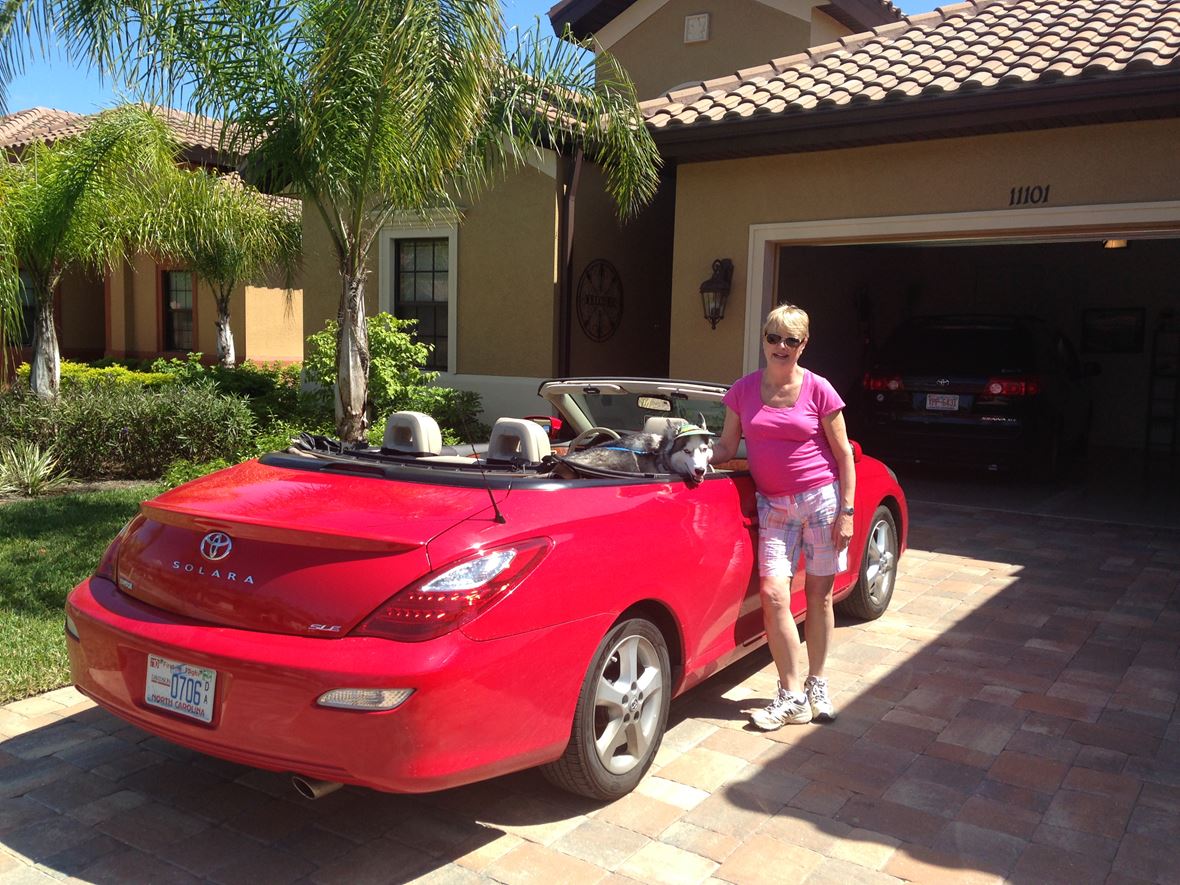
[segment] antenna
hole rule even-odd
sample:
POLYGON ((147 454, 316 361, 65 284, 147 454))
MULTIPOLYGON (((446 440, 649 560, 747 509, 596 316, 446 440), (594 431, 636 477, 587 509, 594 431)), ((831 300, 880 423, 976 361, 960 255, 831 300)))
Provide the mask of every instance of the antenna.
POLYGON ((487 492, 495 515, 494 520, 497 524, 505 524, 506 520, 500 510, 490 486, 487 481, 487 475, 474 443, 473 437, 465 415, 461 410, 459 414, 463 427, 463 431, 472 450, 487 492))

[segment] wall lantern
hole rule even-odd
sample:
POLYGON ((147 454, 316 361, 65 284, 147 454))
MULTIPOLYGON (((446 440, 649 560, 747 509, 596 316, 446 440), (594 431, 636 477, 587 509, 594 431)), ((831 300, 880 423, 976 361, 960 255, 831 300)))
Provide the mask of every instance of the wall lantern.
POLYGON ((717 259, 712 263, 713 275, 700 285, 700 292, 705 319, 710 323, 712 329, 716 328, 717 323, 724 317, 726 303, 729 295, 734 263, 729 259, 717 259))

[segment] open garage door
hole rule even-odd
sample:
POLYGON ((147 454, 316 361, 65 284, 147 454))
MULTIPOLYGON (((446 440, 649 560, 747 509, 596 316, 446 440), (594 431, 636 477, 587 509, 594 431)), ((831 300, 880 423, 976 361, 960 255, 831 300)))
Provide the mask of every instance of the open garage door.
MULTIPOLYGON (((1156 204, 861 219, 751 226, 745 339, 747 371, 760 364, 760 321, 772 304, 787 301, 803 305, 812 316, 813 335, 805 364, 830 378, 850 404, 849 421, 854 437, 864 428, 856 407, 865 377, 891 334, 911 318, 923 315, 976 314, 1035 317, 1063 333, 1082 373, 1092 409, 1086 451, 1056 483, 996 482, 979 472, 980 481, 965 495, 962 486, 949 493, 959 503, 1161 524, 1176 520, 1175 498, 1180 492, 1180 461, 1169 441, 1177 438, 1175 398, 1170 408, 1153 407, 1157 418, 1170 415, 1169 429, 1153 441, 1148 432, 1152 397, 1177 389, 1159 381, 1152 350, 1157 340, 1174 341, 1180 298, 1173 282, 1180 267, 1180 204, 1156 204)), ((945 493, 900 466, 910 492, 934 499, 945 493)), ((1031 458, 1013 477, 1046 479, 1031 458)))
MULTIPOLYGON (((1084 372, 1094 408, 1088 439, 1096 445, 1140 449, 1146 446, 1154 330, 1178 306, 1174 280, 1180 267, 1180 239, 1127 240, 1113 245, 1103 241, 942 244, 889 244, 842 246, 780 246, 777 255, 777 300, 798 303, 811 313, 814 336, 807 353, 810 367, 830 378, 851 406, 860 398, 863 377, 874 369, 890 337, 916 317, 953 315, 1037 318, 1063 336, 1059 367, 1050 366, 1042 354, 1034 369, 1020 363, 1014 345, 1004 346, 1004 336, 981 329, 974 350, 995 352, 994 375, 1001 378, 1006 367, 1017 373, 1084 372)), ((910 346, 962 352, 973 347, 968 331, 947 331, 955 343, 937 341, 933 330, 928 343, 915 336, 910 346)), ((947 355, 946 367, 940 370, 934 355, 895 367, 898 373, 908 364, 943 378, 965 368, 947 355)), ((874 395, 886 398, 891 392, 883 389, 874 395)))
POLYGON ((810 363, 846 394, 854 391, 884 341, 904 320, 919 315, 963 313, 1037 316, 1066 335, 1082 361, 1100 370, 1091 380, 1095 405, 1092 442, 1131 449, 1145 447, 1154 331, 1180 308, 1174 281, 1180 268, 1180 202, 1160 202, 911 216, 894 216, 751 225, 747 275, 745 349, 747 372, 760 364, 760 322, 772 304, 787 301, 801 304, 811 312, 816 333, 807 353, 810 363))

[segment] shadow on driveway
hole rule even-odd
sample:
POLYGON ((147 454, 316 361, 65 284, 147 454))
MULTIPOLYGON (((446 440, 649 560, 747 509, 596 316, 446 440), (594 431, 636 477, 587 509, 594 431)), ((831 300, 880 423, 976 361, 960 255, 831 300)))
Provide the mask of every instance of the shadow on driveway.
POLYGON ((742 710, 767 702, 776 678, 764 649, 677 699, 657 765, 635 793, 606 806, 565 795, 531 771, 432 795, 396 796, 348 787, 313 803, 296 796, 286 776, 241 767, 170 745, 95 709, 73 710, 69 689, 0 709, 0 769, 0 884, 75 877, 92 882, 469 882, 598 882, 614 874, 644 882, 892 882, 896 881, 1165 882, 1180 868, 1175 822, 1180 811, 1180 728, 1175 717, 1180 680, 1180 538, 1172 531, 918 503, 892 607, 879 622, 838 624, 830 676, 840 716, 832 725, 789 727, 767 735, 749 730, 742 710))

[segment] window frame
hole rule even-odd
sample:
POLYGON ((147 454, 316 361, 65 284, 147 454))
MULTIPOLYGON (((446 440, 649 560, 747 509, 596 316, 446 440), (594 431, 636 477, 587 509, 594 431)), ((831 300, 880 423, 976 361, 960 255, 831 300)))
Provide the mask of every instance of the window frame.
POLYGON ((198 278, 194 270, 180 266, 158 265, 156 274, 157 290, 157 351, 162 354, 177 354, 182 355, 192 352, 198 352, 198 278), (190 332, 191 338, 190 344, 186 349, 168 348, 168 316, 170 312, 166 300, 165 281, 166 275, 172 273, 189 273, 192 283, 191 328, 190 332))
POLYGON ((394 314, 394 287, 396 283, 396 243, 400 240, 425 239, 445 239, 447 243, 448 269, 447 286, 447 366, 439 371, 452 375, 457 372, 458 356, 457 324, 458 308, 457 298, 458 266, 458 228, 456 222, 427 226, 415 222, 391 223, 383 227, 379 241, 378 311, 394 314))

